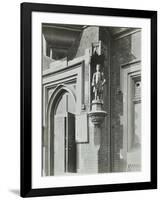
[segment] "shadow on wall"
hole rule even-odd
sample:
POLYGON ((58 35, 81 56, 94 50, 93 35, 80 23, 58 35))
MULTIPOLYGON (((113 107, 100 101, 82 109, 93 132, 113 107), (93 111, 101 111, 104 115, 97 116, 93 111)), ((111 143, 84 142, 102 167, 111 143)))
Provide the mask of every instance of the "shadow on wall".
POLYGON ((67 58, 69 60, 71 60, 75 58, 77 54, 78 48, 79 48, 82 36, 82 32, 83 33, 82 31, 79 36, 72 45, 69 49, 68 51, 67 58))
POLYGON ((126 36, 126 37, 121 38, 112 41, 111 50, 110 80, 111 86, 111 93, 110 98, 111 96, 111 171, 115 172, 124 171, 125 171, 126 161, 122 159, 121 151, 123 147, 123 125, 121 121, 121 117, 123 116, 123 94, 121 90, 120 92, 120 75, 121 65, 128 63, 135 60, 140 59, 140 44, 138 40, 136 45, 136 40, 140 39, 139 38, 139 34, 141 33, 137 33, 135 34, 126 36))

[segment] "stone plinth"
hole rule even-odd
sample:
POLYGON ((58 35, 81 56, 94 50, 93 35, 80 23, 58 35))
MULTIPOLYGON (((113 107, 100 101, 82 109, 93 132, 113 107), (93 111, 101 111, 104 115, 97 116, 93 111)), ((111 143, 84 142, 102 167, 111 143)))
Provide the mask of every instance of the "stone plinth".
POLYGON ((88 114, 91 119, 92 123, 96 126, 100 126, 103 122, 107 114, 107 112, 103 110, 103 102, 100 100, 93 100, 92 103, 92 108, 91 112, 88 113, 88 114))
POLYGON ((90 127, 90 157, 92 164, 93 168, 90 168, 90 172, 93 173, 98 173, 99 171, 98 165, 99 159, 98 159, 99 157, 100 141, 102 130, 101 125, 103 122, 107 114, 107 112, 103 110, 103 102, 100 100, 93 100, 92 103, 92 107, 91 112, 88 113, 89 118, 92 123, 89 124, 93 125, 90 127))

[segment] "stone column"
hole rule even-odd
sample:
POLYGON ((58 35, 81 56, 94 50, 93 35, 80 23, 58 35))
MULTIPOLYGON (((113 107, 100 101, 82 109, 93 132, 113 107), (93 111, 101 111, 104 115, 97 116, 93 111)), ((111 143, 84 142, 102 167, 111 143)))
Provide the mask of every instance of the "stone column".
POLYGON ((43 48, 43 55, 46 56, 46 50, 47 46, 46 41, 44 34, 42 36, 43 48))
POLYGON ((103 103, 99 100, 93 100, 92 103, 92 108, 91 112, 88 113, 90 119, 93 125, 93 129, 92 133, 93 135, 92 140, 93 151, 95 151, 95 154, 93 155, 92 156, 93 163, 95 166, 93 173, 98 173, 98 156, 100 145, 100 139, 102 131, 101 125, 103 122, 107 114, 107 112, 103 110, 103 103))

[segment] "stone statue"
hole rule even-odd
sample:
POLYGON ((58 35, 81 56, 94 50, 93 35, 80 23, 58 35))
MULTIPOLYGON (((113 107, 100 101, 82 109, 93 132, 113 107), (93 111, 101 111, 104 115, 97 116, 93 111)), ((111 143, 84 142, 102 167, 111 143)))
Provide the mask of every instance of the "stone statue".
POLYGON ((105 82, 106 84, 106 79, 104 77, 104 73, 102 72, 100 72, 100 66, 98 63, 96 66, 96 72, 93 74, 92 83, 94 95, 95 95, 94 100, 97 100, 102 101, 103 99, 103 89, 105 82))

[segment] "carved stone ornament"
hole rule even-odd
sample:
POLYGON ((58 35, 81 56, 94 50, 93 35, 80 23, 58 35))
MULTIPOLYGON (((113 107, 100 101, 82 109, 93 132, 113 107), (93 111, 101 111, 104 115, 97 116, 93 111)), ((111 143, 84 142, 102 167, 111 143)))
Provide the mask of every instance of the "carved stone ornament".
POLYGON ((103 122, 105 118, 105 117, 107 114, 107 112, 105 111, 91 111, 90 113, 89 111, 89 116, 91 119, 92 123, 96 126, 100 126, 103 122))

